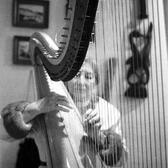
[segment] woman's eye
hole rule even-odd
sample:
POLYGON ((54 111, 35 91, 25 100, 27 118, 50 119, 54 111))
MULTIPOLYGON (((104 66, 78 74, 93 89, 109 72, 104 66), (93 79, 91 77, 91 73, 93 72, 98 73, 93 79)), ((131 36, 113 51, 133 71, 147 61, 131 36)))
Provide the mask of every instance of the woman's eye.
POLYGON ((78 72, 75 77, 75 78, 79 78, 81 74, 82 73, 78 72))
POLYGON ((85 76, 85 78, 90 80, 94 78, 94 75, 91 73, 86 73, 85 76))

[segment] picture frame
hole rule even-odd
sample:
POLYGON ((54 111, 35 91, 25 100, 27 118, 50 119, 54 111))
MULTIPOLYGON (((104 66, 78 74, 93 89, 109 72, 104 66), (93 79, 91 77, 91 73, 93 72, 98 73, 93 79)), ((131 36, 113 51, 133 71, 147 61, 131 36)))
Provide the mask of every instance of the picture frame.
POLYGON ((29 43, 30 37, 28 36, 14 36, 13 41, 13 62, 14 64, 23 65, 30 65, 32 64, 30 56, 28 52, 29 52, 29 43))
POLYGON ((13 0, 13 13, 12 22, 13 26, 19 27, 36 28, 48 28, 49 16, 49 1, 45 0, 13 0))

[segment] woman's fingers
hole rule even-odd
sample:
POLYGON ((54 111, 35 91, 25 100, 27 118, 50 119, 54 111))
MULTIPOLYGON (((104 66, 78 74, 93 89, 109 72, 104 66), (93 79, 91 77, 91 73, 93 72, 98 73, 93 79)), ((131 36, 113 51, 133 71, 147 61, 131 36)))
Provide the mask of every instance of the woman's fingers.
POLYGON ((56 109, 60 111, 66 112, 70 112, 68 111, 70 110, 62 106, 57 106, 56 109))
POLYGON ((67 98, 66 97, 52 92, 53 93, 49 93, 51 94, 37 101, 37 104, 38 108, 41 113, 47 113, 51 111, 56 110, 58 111, 61 110, 65 112, 68 112, 71 108, 72 110, 72 108, 67 98))
POLYGON ((100 129, 102 125, 100 122, 96 124, 95 123, 95 127, 98 129, 100 129))
POLYGON ((95 124, 100 122, 100 117, 97 111, 95 110, 90 109, 86 112, 85 117, 84 123, 85 122, 86 122, 90 124, 95 124))
POLYGON ((84 117, 87 118, 93 111, 93 109, 89 109, 85 112, 84 117))
POLYGON ((72 109, 72 108, 67 98, 68 97, 66 97, 62 95, 57 94, 52 92, 51 94, 52 98, 52 101, 58 105, 64 106, 70 109, 72 109))
POLYGON ((95 115, 94 117, 89 120, 89 124, 96 124, 100 122, 100 116, 99 115, 95 115))
POLYGON ((64 106, 70 109, 72 109, 72 107, 69 102, 68 102, 65 100, 61 100, 54 102, 58 105, 64 106))
POLYGON ((92 132, 98 130, 100 130, 101 126, 102 125, 100 121, 100 117, 97 111, 95 110, 89 109, 85 114, 84 126, 88 132, 92 132))
POLYGON ((84 116, 86 122, 90 122, 88 121, 90 120, 97 115, 98 115, 97 111, 95 110, 90 109, 88 110, 87 110, 84 116))

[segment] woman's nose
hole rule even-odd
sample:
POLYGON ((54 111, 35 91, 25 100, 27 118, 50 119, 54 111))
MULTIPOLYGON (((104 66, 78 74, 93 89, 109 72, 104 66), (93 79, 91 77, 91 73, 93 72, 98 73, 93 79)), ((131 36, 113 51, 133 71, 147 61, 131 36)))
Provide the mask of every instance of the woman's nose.
POLYGON ((80 76, 80 81, 81 83, 85 83, 86 81, 85 76, 83 75, 80 76))

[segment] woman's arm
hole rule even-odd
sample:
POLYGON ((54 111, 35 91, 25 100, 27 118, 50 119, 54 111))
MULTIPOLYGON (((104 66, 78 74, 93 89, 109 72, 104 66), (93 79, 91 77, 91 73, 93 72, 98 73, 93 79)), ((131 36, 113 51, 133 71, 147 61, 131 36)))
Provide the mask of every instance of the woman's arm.
POLYGON ((101 158, 105 163, 107 165, 112 167, 114 166, 118 167, 122 166, 127 159, 127 150, 126 150, 123 138, 118 134, 112 131, 110 132, 109 132, 105 135, 104 136, 103 140, 105 141, 100 145, 99 150, 98 152, 101 158))
POLYGON ((29 103, 24 101, 19 101, 21 102, 17 102, 9 104, 2 110, 1 115, 3 121, 3 125, 5 129, 9 136, 15 139, 20 139, 24 137, 30 132, 32 125, 31 123, 26 123, 24 120, 24 111, 27 105, 28 107, 29 103))
POLYGON ((128 151, 125 142, 125 140, 122 135, 121 124, 121 119, 120 112, 112 105, 105 101, 101 99, 100 99, 98 108, 99 108, 100 119, 102 123, 102 125, 99 132, 99 138, 97 138, 97 142, 99 143, 99 149, 98 153, 106 165, 110 166, 111 167, 115 166, 119 166, 119 167, 124 164, 127 159, 127 155, 128 151))
MULTIPOLYGON (((2 128, 8 135, 8 137, 11 137, 15 139, 20 139, 26 137, 31 131, 31 130, 33 123, 33 119, 37 116, 43 113, 47 113, 55 110, 57 112, 60 110, 67 112, 70 110, 67 108, 71 108, 68 101, 66 97, 53 93, 52 93, 46 97, 43 98, 38 100, 31 103, 24 101, 17 102, 9 104, 2 110, 1 117, 1 123, 0 123, 2 128)), ((3 135, 2 138, 0 137, 2 139, 3 139, 3 135)))
POLYGON ((13 138, 11 138, 11 137, 7 132, 4 126, 2 117, 0 115, 0 140, 9 141, 13 140, 13 138))

